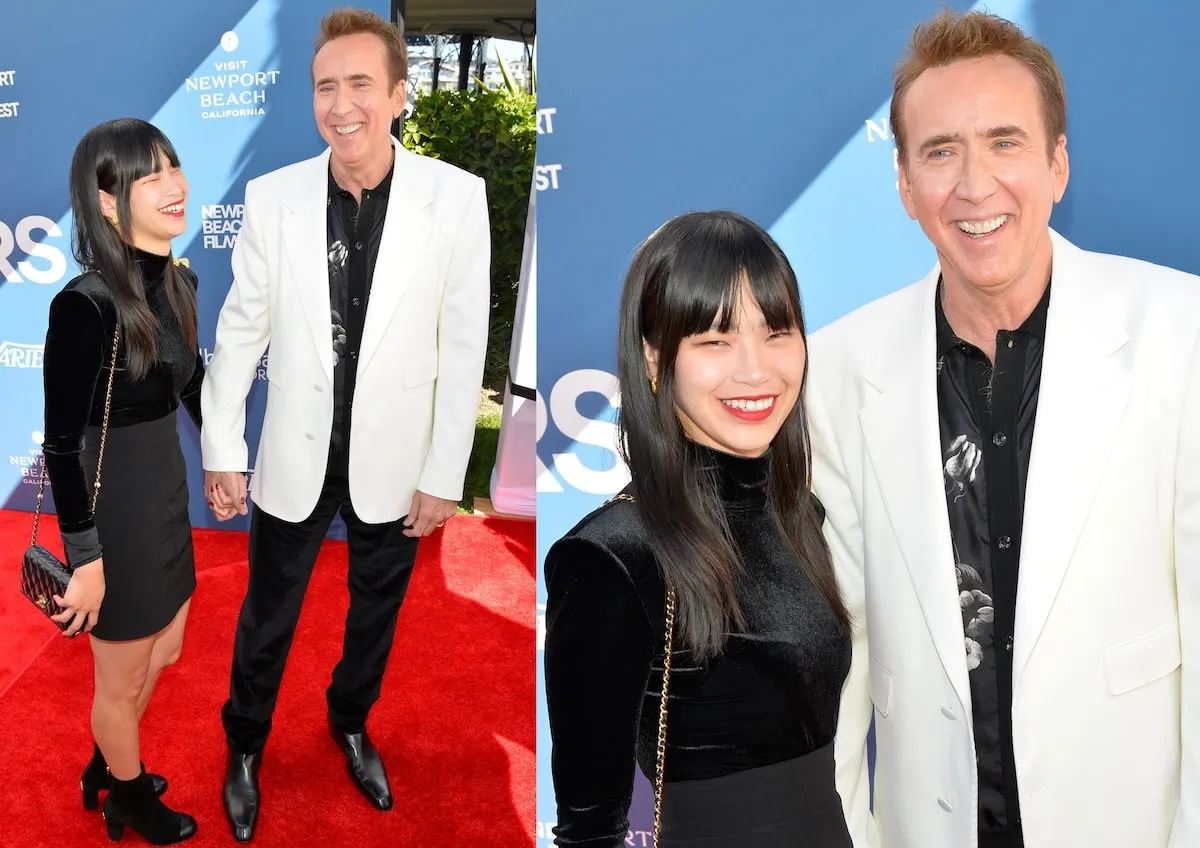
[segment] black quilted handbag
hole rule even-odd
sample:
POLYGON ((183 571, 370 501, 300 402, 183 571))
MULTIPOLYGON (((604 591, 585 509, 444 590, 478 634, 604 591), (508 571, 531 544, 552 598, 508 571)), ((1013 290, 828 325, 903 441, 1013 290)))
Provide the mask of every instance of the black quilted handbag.
MULTIPOLYGON (((62 611, 52 597, 64 596, 71 577, 71 569, 47 549, 37 544, 37 537, 47 475, 44 456, 43 458, 31 542, 24 554, 20 576, 22 594, 38 607, 48 619, 62 611)), ((101 470, 110 415, 113 383, 116 370, 117 352, 120 336, 120 325, 114 330, 113 343, 97 467, 92 500, 92 512, 94 516, 101 485, 101 470)), ((61 630, 65 630, 70 622, 57 622, 50 620, 61 630)))

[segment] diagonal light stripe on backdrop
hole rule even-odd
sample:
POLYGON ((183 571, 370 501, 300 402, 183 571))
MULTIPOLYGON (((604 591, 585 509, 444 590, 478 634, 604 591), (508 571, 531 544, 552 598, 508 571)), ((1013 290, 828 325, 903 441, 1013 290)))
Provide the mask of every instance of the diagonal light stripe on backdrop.
MULTIPOLYGON (((889 98, 864 124, 783 214, 768 228, 795 267, 800 283, 806 320, 810 332, 844 315, 851 308, 863 305, 924 276, 934 264, 935 254, 916 223, 908 218, 894 189, 896 177, 894 149, 888 124, 889 98), (884 184, 892 189, 880 191, 884 184)), ((1033 33, 1033 0, 996 0, 974 6, 1013 21, 1029 33, 1033 33)))

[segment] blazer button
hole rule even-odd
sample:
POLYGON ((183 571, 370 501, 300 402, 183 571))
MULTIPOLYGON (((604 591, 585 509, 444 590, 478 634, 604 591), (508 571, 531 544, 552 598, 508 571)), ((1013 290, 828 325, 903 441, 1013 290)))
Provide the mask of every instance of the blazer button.
POLYGON ((941 808, 947 812, 952 812, 953 808, 951 804, 948 800, 944 799, 938 799, 938 803, 941 808))
POLYGON ((951 720, 956 720, 956 715, 954 711, 948 706, 944 706, 941 710, 943 715, 947 718, 951 720))
POLYGON ((318 393, 322 393, 323 392, 323 388, 320 384, 316 384, 315 383, 314 388, 318 393))
POLYGON ((305 435, 308 440, 314 440, 314 436, 310 433, 306 433, 305 435))

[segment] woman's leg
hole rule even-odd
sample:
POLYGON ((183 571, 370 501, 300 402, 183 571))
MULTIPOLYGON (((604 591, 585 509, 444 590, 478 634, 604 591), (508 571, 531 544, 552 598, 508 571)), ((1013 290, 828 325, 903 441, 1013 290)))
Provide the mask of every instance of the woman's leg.
POLYGON ((185 602, 169 625, 153 637, 154 641, 145 682, 138 699, 136 714, 139 722, 145 712, 159 677, 163 669, 177 661, 181 654, 183 638, 191 599, 185 602))
POLYGON ((90 640, 94 659, 95 675, 95 689, 91 719, 92 732, 114 778, 127 781, 138 777, 141 772, 138 725, 138 705, 147 679, 156 636, 125 642, 109 642, 92 636, 90 640))

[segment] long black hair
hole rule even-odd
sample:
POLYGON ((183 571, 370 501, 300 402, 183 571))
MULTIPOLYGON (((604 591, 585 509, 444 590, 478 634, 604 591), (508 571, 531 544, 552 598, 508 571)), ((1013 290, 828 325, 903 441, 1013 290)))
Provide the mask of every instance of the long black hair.
MULTIPOLYGON (((159 324, 145 297, 144 280, 131 243, 130 191, 135 182, 160 171, 164 154, 172 167, 179 167, 179 158, 172 144, 158 128, 143 120, 127 118, 105 122, 89 130, 76 146, 70 170, 70 196, 74 222, 72 246, 75 260, 82 269, 99 273, 112 297, 126 346, 126 367, 133 380, 145 376, 157 358, 156 332, 159 324), (115 196, 120 232, 103 214, 100 198, 101 190, 115 196)), ((172 261, 167 263, 164 285, 173 312, 183 332, 187 349, 197 347, 197 311, 194 287, 176 268, 172 261)))
MULTIPOLYGON (((686 647, 701 661, 721 652, 729 629, 746 625, 734 590, 744 566, 733 543, 716 484, 703 465, 677 415, 674 400, 675 361, 682 340, 717 327, 725 333, 735 325, 742 290, 747 285, 772 331, 805 332, 797 280, 790 264, 774 240, 756 224, 735 212, 719 211, 683 214, 665 223, 640 246, 632 262, 622 292, 618 348, 620 396, 619 422, 621 451, 630 470, 634 499, 664 577, 676 590, 678 631, 686 647), (657 392, 652 391, 644 353, 645 342, 657 351, 657 392)), ((770 445, 768 493, 774 518, 804 572, 844 626, 850 622, 834 575, 815 500, 809 489, 811 449, 800 399, 770 445)))

